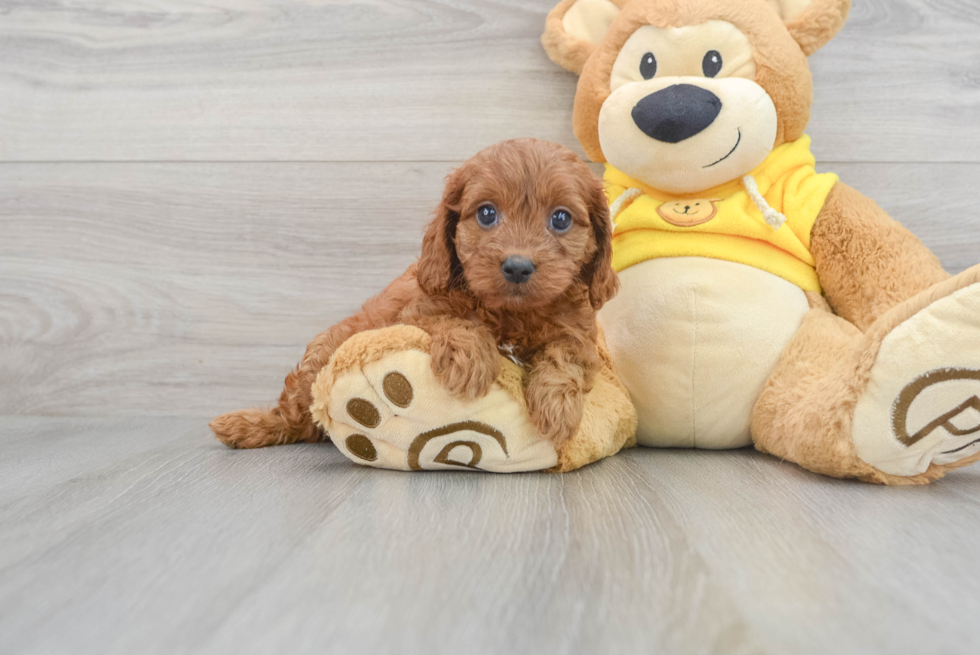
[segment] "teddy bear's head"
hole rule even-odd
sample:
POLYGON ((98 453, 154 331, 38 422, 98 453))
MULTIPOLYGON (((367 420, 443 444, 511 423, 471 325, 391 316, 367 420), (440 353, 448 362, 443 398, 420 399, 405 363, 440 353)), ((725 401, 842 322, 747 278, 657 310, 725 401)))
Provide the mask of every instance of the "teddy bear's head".
POLYGON ((801 137, 809 120, 813 87, 807 57, 831 40, 845 24, 852 0, 564 0, 551 11, 542 40, 550 57, 562 67, 580 74, 573 119, 575 132, 589 157, 598 162, 607 162, 626 174, 654 188, 680 194, 701 192, 749 174, 778 146, 801 137))

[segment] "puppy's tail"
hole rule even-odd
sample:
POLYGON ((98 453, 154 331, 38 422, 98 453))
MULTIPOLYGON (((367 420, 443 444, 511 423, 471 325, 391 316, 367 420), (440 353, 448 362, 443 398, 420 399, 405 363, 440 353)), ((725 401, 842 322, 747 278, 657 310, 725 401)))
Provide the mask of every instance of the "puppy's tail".
POLYGON ((270 410, 260 409, 241 410, 216 417, 209 425, 217 439, 229 447, 247 449, 289 444, 299 442, 310 442, 323 440, 322 435, 308 416, 303 420, 295 421, 284 415, 280 407, 276 407, 270 410))

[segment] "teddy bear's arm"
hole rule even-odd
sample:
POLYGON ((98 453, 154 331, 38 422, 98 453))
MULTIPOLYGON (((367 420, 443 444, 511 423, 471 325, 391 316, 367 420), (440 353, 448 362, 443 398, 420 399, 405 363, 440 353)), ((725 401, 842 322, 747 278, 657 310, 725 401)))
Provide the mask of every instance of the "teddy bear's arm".
POLYGON ((849 186, 838 183, 831 192, 811 232, 811 250, 816 262, 816 270, 827 300, 837 314, 864 330, 886 311, 937 283, 949 278, 935 255, 913 234, 894 220, 874 202, 849 186))

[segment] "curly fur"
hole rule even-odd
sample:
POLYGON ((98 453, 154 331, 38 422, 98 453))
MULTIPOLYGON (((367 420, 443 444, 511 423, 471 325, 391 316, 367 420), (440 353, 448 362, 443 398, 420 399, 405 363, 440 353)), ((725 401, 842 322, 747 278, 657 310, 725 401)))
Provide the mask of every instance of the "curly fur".
POLYGON ((602 185, 572 151, 548 142, 525 139, 503 142, 482 151, 449 176, 443 199, 424 235, 421 258, 383 292, 365 303, 361 311, 314 337, 298 367, 288 375, 278 405, 270 410, 244 410, 217 417, 210 425, 219 440, 231 447, 246 448, 325 440, 310 416, 311 384, 337 348, 353 334, 398 324, 416 325, 432 335, 430 354, 434 374, 449 391, 461 398, 476 398, 486 393, 499 373, 498 347, 506 346, 530 368, 525 391, 530 417, 543 436, 560 446, 574 434, 581 418, 584 398, 602 364, 597 351, 597 310, 615 294, 619 284, 611 266, 611 223, 602 185), (500 269, 503 261, 514 254, 532 259, 537 269, 526 284, 516 285, 506 281, 500 269), (564 235, 548 228, 552 213, 558 206, 570 211, 575 225, 564 235), (490 202, 497 210, 500 224, 490 230, 476 222, 477 209, 490 202))

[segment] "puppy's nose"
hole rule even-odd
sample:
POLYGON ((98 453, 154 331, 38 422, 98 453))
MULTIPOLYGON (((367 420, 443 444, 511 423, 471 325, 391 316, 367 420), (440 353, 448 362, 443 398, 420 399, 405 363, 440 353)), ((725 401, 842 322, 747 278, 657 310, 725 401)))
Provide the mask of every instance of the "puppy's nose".
POLYGON ((722 110, 722 101, 713 93, 700 87, 688 84, 679 84, 664 89, 647 96, 640 100, 632 110, 632 118, 639 129, 652 138, 662 142, 675 144, 700 134, 714 122, 722 110))
POLYGON ((535 271, 535 267, 532 261, 524 257, 518 256, 510 256, 501 264, 501 269, 505 278, 511 283, 520 284, 526 283, 535 271))

